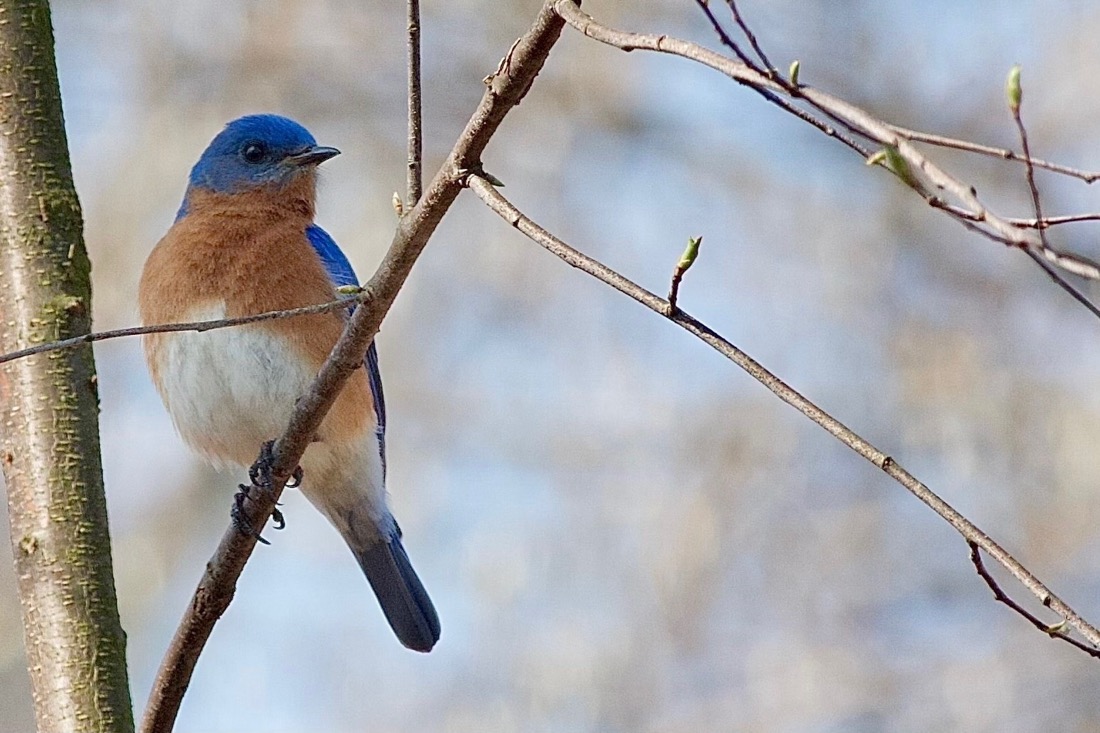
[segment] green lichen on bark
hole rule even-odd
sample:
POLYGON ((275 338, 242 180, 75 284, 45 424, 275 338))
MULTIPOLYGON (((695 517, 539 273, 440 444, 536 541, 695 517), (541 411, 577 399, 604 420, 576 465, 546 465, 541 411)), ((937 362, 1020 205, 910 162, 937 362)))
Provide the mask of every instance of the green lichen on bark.
MULTIPOLYGON (((133 720, 126 672, 125 641, 117 610, 100 455, 94 361, 90 347, 26 358, 0 367, 0 448, 8 491, 9 513, 38 730, 133 731, 133 720)), ((90 329, 90 265, 82 238, 82 216, 71 176, 53 48, 49 9, 46 0, 0 0, 0 160, 5 161, 0 173, 0 350, 6 352, 33 344, 85 333, 90 329)))

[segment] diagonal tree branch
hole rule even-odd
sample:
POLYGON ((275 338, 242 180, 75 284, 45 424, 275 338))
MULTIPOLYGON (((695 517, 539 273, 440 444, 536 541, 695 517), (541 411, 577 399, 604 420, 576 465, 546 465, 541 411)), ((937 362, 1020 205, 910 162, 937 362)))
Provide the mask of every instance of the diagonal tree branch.
POLYGON ((1038 598, 1042 604, 1065 619, 1066 624, 1076 630, 1094 647, 1100 647, 1100 632, 1054 594, 1034 575, 1001 546, 886 454, 806 398, 741 350, 704 324, 679 309, 670 309, 668 302, 599 262, 571 247, 532 221, 505 198, 483 176, 471 175, 467 180, 468 185, 487 206, 526 236, 567 263, 589 274, 688 331, 729 359, 776 395, 896 481, 951 525, 964 539, 983 550, 1038 598))
MULTIPOLYGON (((514 44, 496 72, 486 79, 487 90, 447 159, 418 204, 401 219, 386 257, 364 287, 365 301, 353 314, 335 347, 306 395, 298 402, 285 433, 274 445, 271 492, 253 491, 244 509, 246 518, 253 527, 262 528, 311 439, 351 373, 361 367, 366 350, 428 240, 462 188, 469 171, 480 169, 480 156, 508 112, 524 97, 559 37, 564 24, 547 1, 542 7, 531 29, 514 44)), ((230 525, 209 562, 167 652, 154 683, 141 728, 145 733, 164 733, 170 731, 199 656, 215 624, 231 602, 237 580, 255 546, 256 537, 243 534, 230 525)))

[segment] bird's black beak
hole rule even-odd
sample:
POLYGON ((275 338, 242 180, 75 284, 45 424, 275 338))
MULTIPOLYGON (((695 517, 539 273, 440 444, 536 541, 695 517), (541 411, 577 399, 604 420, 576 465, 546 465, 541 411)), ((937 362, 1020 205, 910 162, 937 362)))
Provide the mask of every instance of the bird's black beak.
POLYGON ((289 155, 285 159, 286 162, 292 165, 301 167, 314 166, 340 154, 339 150, 333 147, 313 146, 289 155))

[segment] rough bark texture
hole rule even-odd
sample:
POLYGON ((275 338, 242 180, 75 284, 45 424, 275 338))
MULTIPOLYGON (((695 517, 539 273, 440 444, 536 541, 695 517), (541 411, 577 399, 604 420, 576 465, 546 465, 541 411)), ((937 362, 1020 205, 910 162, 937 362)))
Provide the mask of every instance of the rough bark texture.
MULTIPOLYGON (((125 640, 117 611, 100 456, 96 380, 91 346, 35 356, 0 366, 0 460, 6 480, 13 546, 38 731, 133 731, 133 719, 126 673, 125 640)), ((54 54, 49 7, 46 0, 0 0, 0 352, 86 332, 90 325, 90 265, 83 245, 81 213, 71 177, 54 54)))

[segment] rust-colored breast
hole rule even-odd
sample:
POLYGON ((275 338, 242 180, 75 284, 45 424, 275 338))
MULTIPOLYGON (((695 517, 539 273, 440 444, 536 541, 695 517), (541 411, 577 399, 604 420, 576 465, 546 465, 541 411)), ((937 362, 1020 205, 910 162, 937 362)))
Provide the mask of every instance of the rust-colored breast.
MULTIPOLYGON (((176 222, 153 250, 144 267, 139 290, 139 306, 144 324, 158 324, 185 321, 192 314, 223 302, 227 318, 326 302, 335 298, 335 291, 320 259, 309 243, 304 230, 312 223, 314 178, 310 173, 288 187, 225 195, 197 189, 188 193, 188 214, 176 222)), ((239 328, 268 329, 282 336, 313 370, 319 369, 343 330, 344 316, 339 312, 268 321, 239 328)), ((345 439, 373 428, 373 407, 365 372, 355 372, 322 427, 320 438, 345 439)), ((160 350, 172 334, 154 334, 145 338, 146 356, 159 389, 160 350)))

